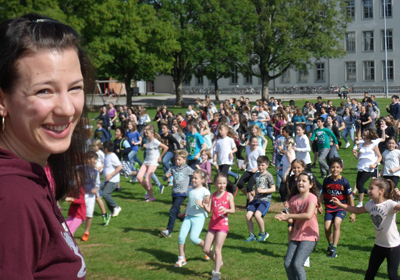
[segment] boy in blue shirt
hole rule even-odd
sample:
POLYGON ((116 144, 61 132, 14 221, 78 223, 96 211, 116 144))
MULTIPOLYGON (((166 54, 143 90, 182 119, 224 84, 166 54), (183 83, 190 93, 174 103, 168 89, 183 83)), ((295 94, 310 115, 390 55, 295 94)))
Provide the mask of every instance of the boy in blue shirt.
MULTIPOLYGON (((331 202, 332 198, 335 197, 339 199, 341 203, 354 206, 354 201, 352 195, 352 190, 348 180, 341 176, 341 173, 343 169, 343 163, 341 159, 336 157, 331 159, 329 165, 331 176, 324 179, 320 199, 321 205, 318 212, 322 213, 322 203, 325 203, 325 235, 329 244, 328 248, 326 252, 329 258, 337 258, 337 247, 340 236, 340 227, 343 220, 346 216, 346 211, 331 202), (332 224, 334 228, 332 235, 332 224)), ((355 214, 350 214, 350 221, 354 223, 355 221, 355 214)))
POLYGON ((109 140, 109 135, 108 131, 107 131, 102 127, 103 125, 103 121, 99 120, 98 122, 97 120, 96 127, 97 127, 95 131, 93 136, 93 140, 98 139, 100 140, 102 144, 107 141, 109 140))
POLYGON ((207 149, 207 146, 202 136, 198 131, 197 129, 198 121, 193 119, 191 120, 190 120, 187 126, 188 132, 186 135, 186 147, 188 154, 187 161, 188 159, 188 165, 194 170, 196 169, 196 165, 200 163, 200 156, 202 151, 207 149))

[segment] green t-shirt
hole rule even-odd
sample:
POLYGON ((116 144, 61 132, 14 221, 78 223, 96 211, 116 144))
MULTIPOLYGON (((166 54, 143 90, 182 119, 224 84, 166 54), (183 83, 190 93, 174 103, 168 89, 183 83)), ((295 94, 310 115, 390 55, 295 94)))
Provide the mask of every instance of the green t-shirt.
POLYGON ((335 144, 338 144, 336 137, 331 130, 328 129, 324 127, 323 129, 319 129, 314 130, 313 134, 310 140, 313 141, 314 141, 315 137, 317 137, 318 147, 319 150, 327 148, 330 148, 330 141, 329 136, 332 138, 335 144))

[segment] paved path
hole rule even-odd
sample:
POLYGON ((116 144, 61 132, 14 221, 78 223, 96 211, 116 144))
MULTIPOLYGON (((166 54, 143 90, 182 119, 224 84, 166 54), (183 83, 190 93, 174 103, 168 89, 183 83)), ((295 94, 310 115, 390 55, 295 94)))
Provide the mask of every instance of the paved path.
MULTIPOLYGON (((132 105, 157 106, 161 105, 174 106, 176 103, 176 99, 175 95, 171 94, 157 94, 153 95, 147 95, 136 96, 132 97, 132 105)), ((324 100, 333 99, 339 99, 337 94, 332 93, 330 94, 278 94, 270 95, 277 99, 282 99, 283 101, 296 100, 300 100, 315 99, 320 95, 324 100)), ((126 97, 122 96, 119 98, 107 98, 103 101, 101 97, 97 95, 93 99, 91 95, 87 97, 87 104, 90 106, 99 106, 105 103, 107 104, 112 102, 116 105, 126 105, 126 97)), ((196 94, 198 95, 184 95, 183 100, 184 106, 195 103, 196 98, 205 99, 205 95, 196 94)), ((244 95, 245 98, 249 98, 251 102, 253 102, 261 98, 260 95, 244 95)), ((222 100, 233 97, 239 98, 242 95, 235 95, 233 96, 225 94, 220 95, 220 100, 222 100)), ((360 99, 363 97, 363 93, 354 93, 349 95, 350 97, 360 99)), ((380 93, 381 94, 375 94, 377 98, 384 98, 384 94, 380 93)), ((215 101, 215 95, 210 95, 211 100, 215 101)))

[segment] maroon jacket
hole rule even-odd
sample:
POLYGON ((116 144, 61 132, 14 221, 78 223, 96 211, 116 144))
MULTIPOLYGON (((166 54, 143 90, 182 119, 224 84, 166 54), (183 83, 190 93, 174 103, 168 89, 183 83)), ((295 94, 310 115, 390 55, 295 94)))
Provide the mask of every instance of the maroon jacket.
POLYGON ((64 219, 57 207, 56 201, 49 187, 45 172, 41 166, 21 159, 10 152, 0 149, 0 275, 0 279, 81 279, 85 279, 86 269, 85 263, 77 245, 69 232, 64 219))

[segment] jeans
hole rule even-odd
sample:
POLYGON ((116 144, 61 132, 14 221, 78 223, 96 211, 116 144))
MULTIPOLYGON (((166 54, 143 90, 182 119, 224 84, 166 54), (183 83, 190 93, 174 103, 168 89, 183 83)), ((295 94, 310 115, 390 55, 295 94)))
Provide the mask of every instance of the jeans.
POLYGON ((285 269, 287 274, 288 280, 306 280, 306 273, 304 268, 304 264, 306 260, 310 255, 315 248, 318 241, 295 241, 291 240, 289 244, 286 256, 284 262, 285 269))
POLYGON ((272 132, 273 130, 272 126, 271 125, 267 125, 267 134, 269 138, 273 141, 275 141, 275 137, 274 137, 272 132))
POLYGON ((329 153, 327 157, 328 161, 335 157, 339 157, 339 155, 337 151, 336 145, 334 145, 329 149, 329 153))
POLYGON ((347 136, 348 135, 349 135, 351 140, 354 146, 354 137, 355 129, 353 125, 351 126, 346 126, 342 133, 342 136, 345 142, 348 143, 347 136))
POLYGON ((102 191, 102 193, 103 197, 106 202, 108 208, 112 213, 114 209, 114 208, 118 206, 111 196, 111 194, 113 191, 118 185, 118 183, 116 182, 112 182, 108 181, 104 183, 104 187, 102 191))
POLYGON ((178 196, 176 197, 172 197, 172 206, 169 212, 169 222, 168 220, 167 230, 170 232, 168 233, 172 233, 174 227, 175 221, 177 217, 180 212, 180 208, 186 198, 186 196, 178 196))
POLYGON ((324 174, 328 174, 329 172, 329 167, 325 161, 325 160, 329 153, 330 149, 331 148, 325 148, 318 151, 318 160, 320 165, 321 173, 324 174))
MULTIPOLYGON (((282 175, 282 170, 276 170, 276 186, 279 188, 280 185, 282 180, 283 174, 282 175)), ((282 167, 281 162, 282 158, 283 154, 282 156, 279 152, 277 152, 275 162, 275 166, 278 167, 282 167)))
POLYGON ((190 230, 190 241, 196 245, 200 244, 201 240, 199 237, 203 228, 205 220, 205 216, 203 215, 199 216, 195 216, 187 215, 182 223, 178 238, 178 244, 185 244, 185 241, 187 236, 190 230))
POLYGON ((129 160, 134 167, 134 162, 136 162, 140 165, 144 164, 137 158, 137 155, 138 151, 132 151, 131 149, 131 151, 128 155, 129 160))
POLYGON ((167 151, 163 158, 162 159, 163 168, 164 172, 168 172, 167 171, 171 166, 169 162, 174 156, 174 155, 171 151, 167 151))
POLYGON ((228 176, 231 176, 235 178, 236 179, 237 179, 239 175, 230 170, 228 172, 228 176))
POLYGON ((313 125, 308 125, 307 124, 306 129, 307 132, 311 132, 312 134, 313 130, 313 125))

